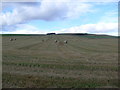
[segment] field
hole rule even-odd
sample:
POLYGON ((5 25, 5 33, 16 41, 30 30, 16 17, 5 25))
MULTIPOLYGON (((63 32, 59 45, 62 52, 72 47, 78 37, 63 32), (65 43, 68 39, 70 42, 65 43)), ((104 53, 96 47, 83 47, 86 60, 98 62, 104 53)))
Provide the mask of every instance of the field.
POLYGON ((19 35, 14 36, 16 35, 7 36, 7 35, 2 37, 2 45, 3 51, 2 59, 3 57, 2 66, 2 87, 5 88, 35 88, 33 87, 40 88, 115 88, 119 87, 118 84, 118 38, 110 36, 105 36, 83 35, 39 35, 41 36, 33 35, 25 35, 21 36, 19 35), (63 41, 68 39, 68 43, 66 45, 63 41), (16 38, 16 40, 10 41, 10 38, 16 38), (56 43, 55 43, 54 39, 60 41, 56 43))

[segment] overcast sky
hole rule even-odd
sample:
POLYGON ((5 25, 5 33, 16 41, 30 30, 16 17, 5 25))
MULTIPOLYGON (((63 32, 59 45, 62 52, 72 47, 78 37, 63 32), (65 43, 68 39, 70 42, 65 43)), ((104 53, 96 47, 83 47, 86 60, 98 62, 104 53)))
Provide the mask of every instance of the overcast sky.
POLYGON ((52 1, 48 0, 42 0, 39 2, 6 2, 2 3, 2 12, 0 15, 0 20, 2 20, 2 22, 0 22, 0 25, 2 25, 2 33, 7 34, 37 34, 54 32, 57 33, 87 33, 100 34, 104 34, 118 36, 118 4, 117 0, 106 0, 109 2, 82 2, 74 0, 56 0, 52 1))

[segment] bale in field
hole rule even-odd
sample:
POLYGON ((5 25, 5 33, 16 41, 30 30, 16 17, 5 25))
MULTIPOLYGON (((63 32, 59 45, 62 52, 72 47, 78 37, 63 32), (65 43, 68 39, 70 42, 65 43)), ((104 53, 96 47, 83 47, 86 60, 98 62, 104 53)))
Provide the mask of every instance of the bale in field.
POLYGON ((10 37, 10 41, 13 41, 12 37, 11 39, 10 37))
POLYGON ((67 44, 69 42, 66 40, 63 42, 67 44))
POLYGON ((55 40, 55 44, 56 43, 59 41, 55 40))

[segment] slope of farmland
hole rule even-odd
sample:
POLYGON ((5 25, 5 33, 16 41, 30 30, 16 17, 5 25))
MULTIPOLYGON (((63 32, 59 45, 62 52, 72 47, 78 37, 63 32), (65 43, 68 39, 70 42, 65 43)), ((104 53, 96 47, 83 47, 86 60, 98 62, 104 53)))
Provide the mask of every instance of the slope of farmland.
POLYGON ((3 59, 2 64, 3 62, 3 78, 2 82, 3 84, 3 88, 20 87, 36 87, 43 88, 60 87, 64 88, 66 87, 75 88, 98 87, 96 88, 103 87, 118 87, 118 39, 114 37, 103 36, 77 35, 39 35, 41 36, 35 35, 26 36, 14 35, 9 35, 11 36, 6 35, 2 37, 3 43, 2 42, 3 53, 2 57, 3 59), (16 38, 16 40, 10 41, 9 39, 12 38, 16 38), (68 40, 67 44, 64 43, 64 40, 68 40), (57 40, 60 42, 55 43, 55 40, 57 40))

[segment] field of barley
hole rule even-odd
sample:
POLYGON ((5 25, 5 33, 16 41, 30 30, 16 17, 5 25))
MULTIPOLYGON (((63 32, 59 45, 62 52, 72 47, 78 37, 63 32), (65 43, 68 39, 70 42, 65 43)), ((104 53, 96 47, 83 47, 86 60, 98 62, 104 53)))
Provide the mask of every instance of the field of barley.
POLYGON ((4 88, 115 88, 119 87, 118 82, 118 38, 110 36, 78 35, 9 35, 5 35, 3 36, 2 37, 2 86, 4 88), (68 41, 68 44, 64 43, 64 39, 68 41), (12 40, 14 41, 10 41, 10 38, 14 39, 12 40), (55 42, 56 39, 59 42, 55 42))

